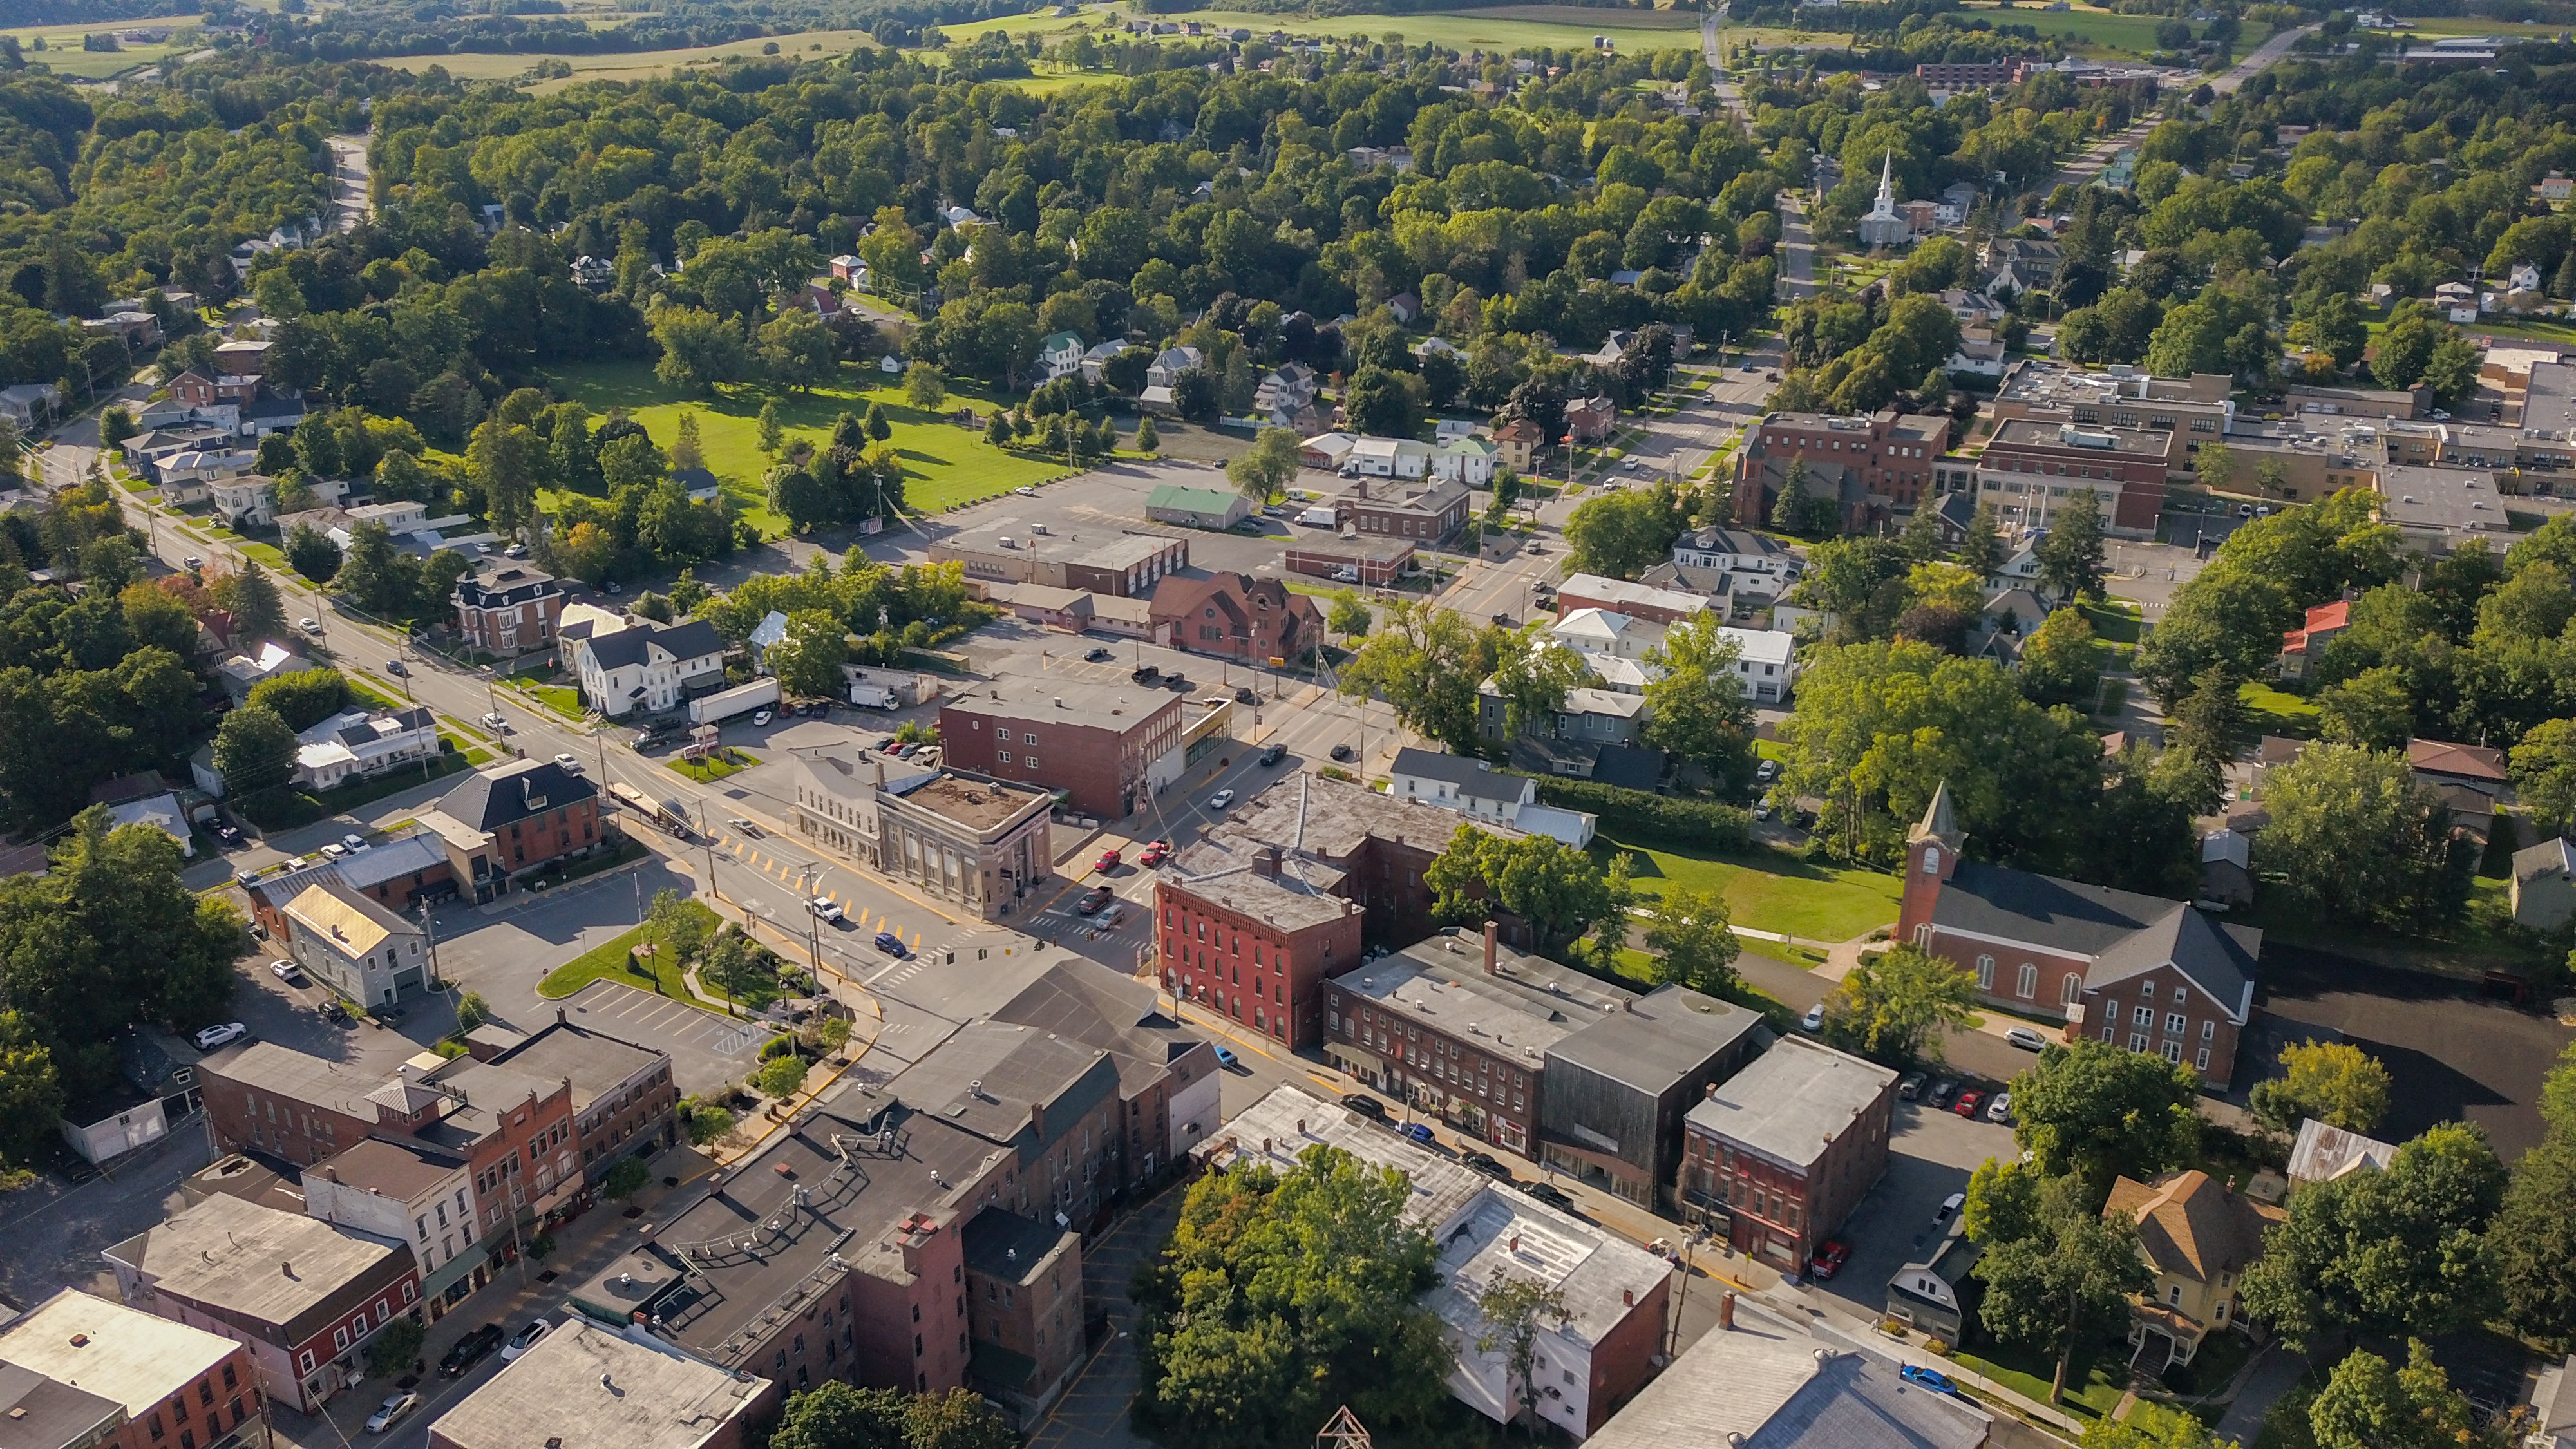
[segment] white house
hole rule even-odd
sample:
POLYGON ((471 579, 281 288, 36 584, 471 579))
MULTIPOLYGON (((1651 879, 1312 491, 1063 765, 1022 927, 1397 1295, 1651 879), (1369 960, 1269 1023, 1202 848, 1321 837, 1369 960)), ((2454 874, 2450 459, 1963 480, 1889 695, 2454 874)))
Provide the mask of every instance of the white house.
POLYGON ((434 716, 424 707, 372 714, 364 710, 343 711, 299 733, 294 778, 305 789, 326 790, 351 779, 378 776, 403 765, 435 757, 439 748, 434 716))
POLYGON ((1734 641, 1740 648, 1735 671, 1744 697, 1757 703, 1779 703, 1787 698, 1793 686, 1796 669, 1794 636, 1778 629, 1754 630, 1726 627, 1719 630, 1720 636, 1734 641))
POLYGON ((1081 370, 1085 349, 1078 335, 1070 331, 1061 331, 1044 338, 1039 345, 1037 363, 1045 378, 1050 381, 1065 377, 1081 370))
POLYGON ((1313 402, 1321 382, 1311 367, 1290 361, 1265 376, 1257 388, 1253 404, 1254 414, 1266 414, 1284 411, 1292 414, 1313 402))
POLYGON ((2514 264, 2509 273, 2508 290, 2515 291, 2527 290, 2537 292, 2543 288, 2543 279, 2540 269, 2536 263, 2525 261, 2514 264))
POLYGON ((1495 823, 1511 825, 1522 808, 1536 804, 1534 778, 1497 771, 1480 759, 1408 747, 1399 751, 1391 770, 1390 796, 1399 802, 1429 804, 1495 823))
POLYGON ((183 856, 193 857, 192 829, 183 806, 175 792, 164 792, 106 806, 111 829, 132 825, 147 825, 170 835, 182 848, 183 856))
POLYGON ((1146 378, 1147 387, 1171 388, 1183 374, 1202 369, 1205 357, 1199 348, 1184 345, 1166 349, 1157 355, 1148 366, 1146 378))
POLYGON ((1490 441, 1470 436, 1449 439, 1430 457, 1432 475, 1438 479, 1462 482, 1471 487, 1490 486, 1495 472, 1500 449, 1490 441))
POLYGON ((620 718, 635 712, 658 713, 674 709, 685 699, 723 686, 724 640, 703 619, 669 626, 619 616, 591 606, 575 604, 564 608, 560 634, 575 664, 587 704, 609 718, 620 718))
POLYGON ((1567 612, 1548 630, 1555 640, 1580 654, 1641 660, 1649 650, 1661 644, 1667 629, 1664 625, 1606 609, 1582 608, 1567 612))
POLYGON ((284 907, 289 955, 340 994, 367 1006, 392 1003, 403 989, 421 990, 428 981, 428 960, 422 928, 335 879, 309 885, 284 907))
POLYGON ((34 383, 0 388, 0 415, 23 429, 50 418, 59 401, 59 390, 51 383, 34 383))
POLYGON ((1794 576, 1803 566, 1793 547, 1753 531, 1710 527, 1683 533, 1672 546, 1671 561, 1685 569, 1770 575, 1781 577, 1794 576))
POLYGON ((1079 368, 1086 381, 1095 384, 1101 383, 1103 370, 1107 362, 1123 353, 1129 345, 1121 340, 1112 340, 1093 346, 1084 353, 1080 359, 1079 368))
MULTIPOLYGON (((277 521, 276 481, 263 475, 248 473, 238 476, 210 478, 205 486, 216 511, 224 515, 229 526, 239 530, 246 525, 271 526, 277 521)), ((345 500, 349 491, 348 480, 315 478, 307 482, 318 504, 329 505, 345 500)))
POLYGON ((153 464, 153 470, 160 485, 165 488, 180 487, 193 484, 210 484, 215 480, 239 477, 251 473, 257 462, 255 453, 224 451, 189 451, 167 455, 153 464))

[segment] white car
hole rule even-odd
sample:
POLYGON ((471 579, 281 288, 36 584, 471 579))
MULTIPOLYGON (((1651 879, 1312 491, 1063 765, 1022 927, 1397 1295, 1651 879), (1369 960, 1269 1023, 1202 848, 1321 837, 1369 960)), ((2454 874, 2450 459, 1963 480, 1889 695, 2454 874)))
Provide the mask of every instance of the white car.
POLYGON ((762 709, 754 712, 751 718, 751 723, 756 727, 766 726, 771 723, 774 714, 768 709, 762 709))
POLYGON ((304 632, 317 636, 322 633, 322 625, 317 619, 310 617, 299 618, 297 627, 304 632))
POLYGON ((1823 1004, 1819 1002, 1808 1009, 1801 1020, 1801 1029, 1812 1032, 1820 1031, 1824 1023, 1825 1013, 1823 1004))
POLYGON ((575 756, 567 752, 559 752, 554 757, 554 763, 569 773, 578 774, 582 772, 582 766, 575 756))
POLYGON ((340 844, 352 854, 370 848, 362 836, 355 833, 347 833, 341 839, 340 844))
POLYGON ((807 903, 808 910, 819 919, 826 922, 836 923, 842 920, 844 916, 843 908, 827 896, 816 896, 807 903))
POLYGON ((324 856, 334 860, 345 858, 350 852, 346 846, 338 842, 330 842, 323 845, 320 849, 324 856))
POLYGON ((2045 1049, 2046 1041, 2042 1034, 2027 1026, 2015 1026, 2007 1029, 2003 1035, 2008 1044, 2025 1050, 2038 1051, 2045 1049))
POLYGON ((548 1332, 551 1326, 547 1321, 540 1319, 529 1323, 505 1344, 500 1355, 503 1362, 511 1362, 524 1353, 548 1332))
POLYGON ((208 1026, 196 1033, 192 1039, 196 1048, 201 1051, 210 1051, 247 1036, 247 1027, 239 1021, 208 1026))
POLYGON ((300 965, 292 959, 280 959, 270 963, 269 968, 272 974, 282 981, 292 983, 300 973, 300 965))
POLYGON ((421 1400, 417 1393, 404 1392, 388 1396, 366 1422, 367 1433, 383 1434, 419 1407, 421 1400))
POLYGON ((1209 809, 1224 810, 1235 800, 1236 792, 1230 788, 1220 791, 1207 801, 1209 809))
POLYGON ((2012 1095, 2008 1090, 1996 1094, 1987 1107, 1984 1114, 1989 1121, 1999 1123, 2008 1122, 2012 1095))
POLYGON ((496 711, 488 713, 482 717, 482 723, 488 727, 497 730, 506 730, 507 722, 504 716, 496 711))
POLYGON ((1032 497, 1037 497, 1037 489, 1032 486, 1024 486, 1016 487, 1013 491, 1017 496, 1032 497))

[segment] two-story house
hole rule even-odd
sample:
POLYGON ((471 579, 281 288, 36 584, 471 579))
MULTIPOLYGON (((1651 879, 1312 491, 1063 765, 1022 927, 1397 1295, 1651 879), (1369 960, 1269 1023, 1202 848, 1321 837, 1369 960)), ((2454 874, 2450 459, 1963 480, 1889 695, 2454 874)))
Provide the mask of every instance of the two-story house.
POLYGON ((1289 591, 1280 581, 1236 573, 1216 573, 1201 577, 1167 577, 1151 598, 1148 617, 1152 641, 1196 653, 1223 656, 1250 664, 1300 658, 1323 641, 1323 615, 1309 596, 1289 591))
POLYGON ((2211 1334, 2245 1326, 2240 1290, 2245 1270, 2262 1254, 2264 1233, 2287 1216, 2282 1208, 2245 1197, 2199 1170, 2170 1173, 2143 1183, 2122 1175, 2114 1181, 2104 1213, 2128 1215, 2136 1224, 2139 1252, 2153 1276, 2147 1288, 2133 1296, 2129 1342, 2136 1347, 2132 1362, 2153 1373, 2190 1361, 2211 1334))
POLYGON ((567 654, 575 666, 586 704, 606 717, 619 718, 638 712, 659 713, 678 708, 686 699, 723 689, 725 641, 705 619, 666 626, 585 605, 573 605, 564 612, 562 632, 567 654))
POLYGON ((1059 331, 1040 340, 1036 360, 1037 368, 1045 380, 1051 381, 1071 375, 1081 370, 1085 347, 1079 335, 1070 331, 1059 331))
POLYGON ((458 581, 453 597, 460 635, 470 650, 509 657, 553 646, 564 605, 565 590, 554 577, 522 563, 490 563, 458 581))
POLYGON ((370 1008, 395 1003, 402 991, 426 989, 430 969, 423 928, 336 880, 317 880, 283 907, 289 954, 306 970, 343 996, 370 1008))
POLYGON ((594 852, 602 843, 598 789, 586 778, 548 760, 527 759, 481 770, 420 815, 419 823, 439 837, 458 889, 471 889, 477 902, 486 902, 509 890, 513 882, 594 852))
POLYGON ((1911 832, 1897 935, 1972 972, 1977 993, 1992 1004, 2026 1012, 2064 1012, 2069 1036, 2081 1033, 2192 1066, 2208 1084, 2224 1087, 2232 1078, 2240 1033, 2249 1021, 2262 935, 2256 928, 2223 922, 2186 903, 1966 860, 1946 784, 1911 832))

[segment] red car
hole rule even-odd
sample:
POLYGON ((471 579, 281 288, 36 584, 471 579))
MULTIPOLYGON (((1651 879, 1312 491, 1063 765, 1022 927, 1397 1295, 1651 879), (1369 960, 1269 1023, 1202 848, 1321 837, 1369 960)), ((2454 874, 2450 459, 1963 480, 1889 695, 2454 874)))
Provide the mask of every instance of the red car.
POLYGON ((1123 858, 1118 849, 1108 849, 1103 852, 1095 862, 1094 871, 1105 872, 1120 866, 1123 858))
POLYGON ((1953 1108, 1956 1113, 1963 1117, 1973 1117, 1984 1098, 1984 1093, 1972 1090, 1962 1092, 1953 1108))
POLYGON ((1849 1258, 1852 1250, 1849 1244, 1839 1239, 1829 1239, 1820 1245, 1809 1265, 1810 1276, 1819 1281, 1832 1279, 1849 1258))
POLYGON ((1167 840, 1155 840, 1147 845, 1139 858, 1140 865, 1150 868, 1158 866, 1170 857, 1172 850, 1171 842, 1167 840))

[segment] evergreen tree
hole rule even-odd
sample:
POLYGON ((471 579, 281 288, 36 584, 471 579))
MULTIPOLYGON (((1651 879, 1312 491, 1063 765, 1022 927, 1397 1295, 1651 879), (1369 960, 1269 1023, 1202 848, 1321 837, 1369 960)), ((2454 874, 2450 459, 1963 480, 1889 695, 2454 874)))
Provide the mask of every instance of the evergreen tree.
POLYGON ((1156 453, 1159 448, 1159 435, 1153 418, 1148 415, 1141 418, 1135 440, 1135 448, 1140 452, 1150 455, 1156 453))
POLYGON ((1937 517, 1931 500, 1927 499, 1916 507, 1900 533, 1898 541, 1900 549, 1917 564, 1940 560, 1944 552, 1940 543, 1937 517))
POLYGON ((887 441, 891 435, 891 425, 881 405, 871 402, 865 417, 864 426, 867 437, 878 442, 887 441))
POLYGON ((783 433, 774 400, 765 400, 758 416, 758 445, 763 452, 775 456, 783 446, 783 433))
POLYGON ((1007 448, 1013 440, 1013 432, 1006 413, 998 409, 988 416, 985 440, 995 447, 1007 448))
POLYGON ((2103 591, 2104 545, 2098 498, 2090 488, 2073 490, 2064 507, 2058 510, 2036 551, 2040 582, 2055 592, 2060 599, 2070 601, 2080 595, 2099 597, 2103 591))
POLYGON ((1990 578, 2006 561, 1996 508, 1992 502, 1982 501, 1976 505, 1964 539, 1956 554, 1956 561, 1978 575, 1981 581, 1990 578))
POLYGON ((2551 295, 2564 300, 2576 296, 2576 247, 2571 247, 2555 275, 2550 291, 2551 295))
POLYGON ((1806 487, 1806 470, 1803 458, 1793 458, 1787 469, 1772 511, 1771 522, 1775 530, 1794 533, 1804 531, 1809 521, 1809 497, 1806 487))
POLYGON ((670 452, 671 466, 676 469, 696 469, 705 466, 697 417, 694 411, 684 411, 680 415, 676 439, 670 452))
POLYGON ((240 571, 232 580, 230 607, 233 616, 235 641, 244 643, 282 638, 287 627, 281 598, 274 582, 258 562, 246 558, 240 571))

